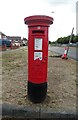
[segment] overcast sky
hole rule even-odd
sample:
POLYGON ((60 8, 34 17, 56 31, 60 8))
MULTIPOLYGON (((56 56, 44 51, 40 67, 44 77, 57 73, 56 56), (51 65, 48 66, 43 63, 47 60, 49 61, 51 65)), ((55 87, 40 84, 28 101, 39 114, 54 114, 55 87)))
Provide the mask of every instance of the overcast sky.
POLYGON ((0 0, 0 31, 6 34, 6 35, 13 36, 19 36, 28 38, 28 32, 27 25, 24 24, 24 18, 27 17, 31 15, 47 15, 54 18, 54 23, 50 26, 49 31, 49 40, 53 41, 57 40, 58 37, 63 37, 71 34, 72 29, 74 26, 74 34, 76 34, 76 4, 77 0, 0 0), (55 13, 52 13, 53 12, 55 13))

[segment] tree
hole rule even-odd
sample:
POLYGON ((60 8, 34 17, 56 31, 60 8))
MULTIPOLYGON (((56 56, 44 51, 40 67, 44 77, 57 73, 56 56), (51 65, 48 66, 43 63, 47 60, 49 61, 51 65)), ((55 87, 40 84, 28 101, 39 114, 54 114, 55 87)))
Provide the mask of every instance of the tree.
POLYGON ((74 40, 74 43, 78 42, 78 35, 75 36, 73 42, 74 40))
POLYGON ((57 43, 60 43, 58 44, 62 43, 62 38, 58 38, 57 41, 57 43))
MULTIPOLYGON (((58 38, 55 42, 57 42, 59 44, 68 44, 70 39, 70 34, 69 36, 63 37, 58 38)), ((71 40, 71 43, 75 43, 78 42, 78 35, 75 36, 73 33, 71 40)))
POLYGON ((51 41, 49 41, 49 44, 51 44, 51 41))

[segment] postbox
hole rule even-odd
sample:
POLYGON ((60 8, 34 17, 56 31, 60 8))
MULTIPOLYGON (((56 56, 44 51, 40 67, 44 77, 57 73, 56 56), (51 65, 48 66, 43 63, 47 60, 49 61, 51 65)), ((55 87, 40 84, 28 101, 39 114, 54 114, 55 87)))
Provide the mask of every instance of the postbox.
POLYGON ((48 16, 42 15, 36 15, 34 16, 30 16, 25 18, 24 21, 26 25, 27 23, 28 27, 28 97, 32 102, 36 102, 37 103, 41 102, 46 98, 47 92, 47 74, 48 58, 48 29, 51 23, 52 25, 53 23, 53 18, 48 16))

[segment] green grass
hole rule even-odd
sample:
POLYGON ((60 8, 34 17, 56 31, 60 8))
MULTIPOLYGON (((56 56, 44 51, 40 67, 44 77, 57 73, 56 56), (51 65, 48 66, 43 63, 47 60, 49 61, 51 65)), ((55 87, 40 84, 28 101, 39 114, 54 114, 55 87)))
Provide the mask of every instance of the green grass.
POLYGON ((14 69, 19 67, 22 66, 23 63, 24 65, 27 59, 27 49, 25 48, 21 48, 23 49, 20 49, 9 52, 8 51, 3 53, 2 56, 2 67, 9 70, 10 69, 14 69))

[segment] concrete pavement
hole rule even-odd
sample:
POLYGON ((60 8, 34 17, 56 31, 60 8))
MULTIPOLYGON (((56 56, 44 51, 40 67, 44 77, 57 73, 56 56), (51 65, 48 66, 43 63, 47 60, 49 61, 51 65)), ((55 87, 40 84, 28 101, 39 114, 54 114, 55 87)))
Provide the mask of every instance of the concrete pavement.
POLYGON ((0 116, 2 113, 3 118, 6 116, 6 118, 10 117, 11 118, 16 118, 21 119, 19 118, 23 119, 28 118, 34 118, 32 119, 37 118, 73 118, 74 119, 78 117, 78 114, 74 112, 70 111, 62 111, 64 110, 58 111, 53 109, 47 108, 47 109, 40 107, 42 106, 35 108, 33 108, 29 106, 20 106, 8 104, 4 104, 0 105, 0 116), (2 112, 1 111, 2 108, 2 112))

